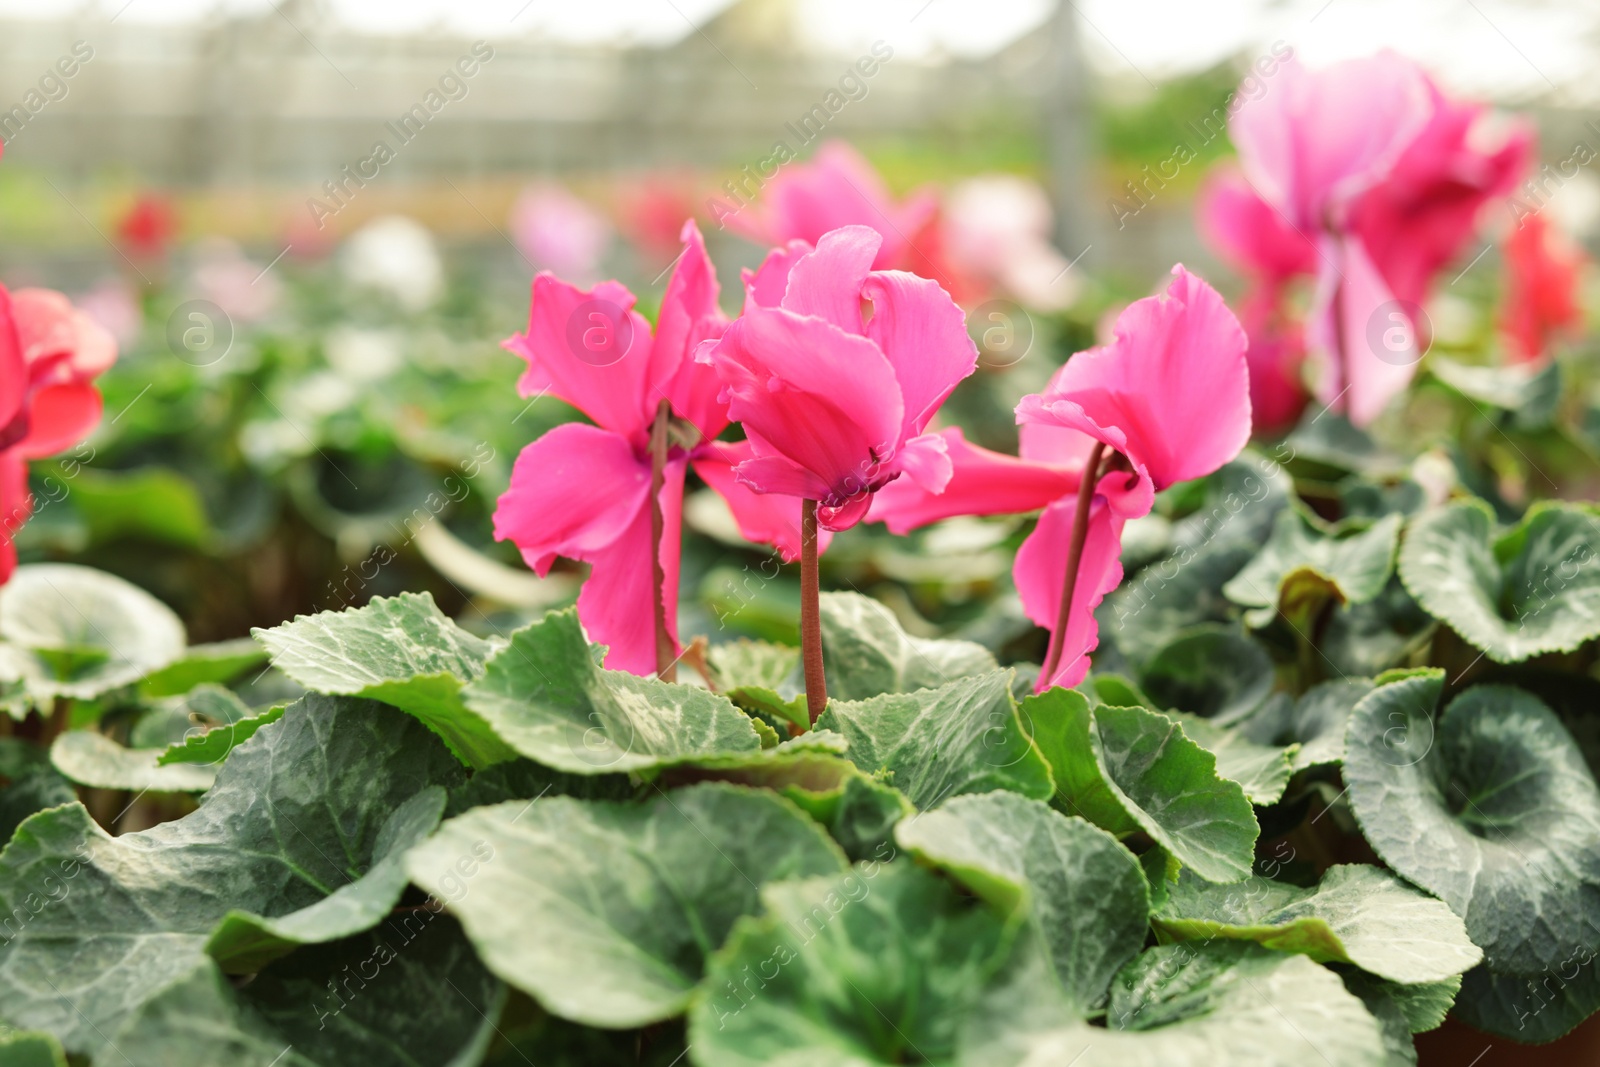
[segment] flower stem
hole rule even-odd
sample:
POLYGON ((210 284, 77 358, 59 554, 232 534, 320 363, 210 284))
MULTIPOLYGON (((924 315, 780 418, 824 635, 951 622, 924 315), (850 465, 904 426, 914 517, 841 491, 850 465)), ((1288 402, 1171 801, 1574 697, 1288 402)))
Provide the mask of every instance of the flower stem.
POLYGON ((827 698, 821 637, 819 595, 817 503, 805 498, 801 505, 801 640, 807 702, 810 720, 813 724, 826 708, 827 698))
POLYGON ((1095 488, 1099 479, 1102 457, 1106 447, 1104 442, 1096 441, 1084 467, 1080 484, 1061 598, 1056 622, 1041 675, 1041 679, 1049 679, 1055 674, 1062 656, 1072 603, 1086 541, 1089 517, 1095 488))
POLYGON ((676 658, 673 640, 667 624, 664 587, 665 574, 661 559, 665 522, 660 499, 664 484, 664 470, 667 462, 670 403, 664 398, 657 408, 650 436, 651 474, 650 496, 651 514, 652 603, 655 632, 657 676, 665 681, 676 682, 676 658))

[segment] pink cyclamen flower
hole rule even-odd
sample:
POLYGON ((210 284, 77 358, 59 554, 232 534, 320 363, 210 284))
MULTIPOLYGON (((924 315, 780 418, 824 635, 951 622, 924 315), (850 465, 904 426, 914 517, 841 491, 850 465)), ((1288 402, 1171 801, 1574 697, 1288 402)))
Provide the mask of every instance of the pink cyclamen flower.
POLYGON ((1025 397, 1016 409, 1021 427, 1021 458, 1009 457, 967 444, 957 431, 946 431, 952 474, 942 493, 896 484, 882 490, 870 516, 898 532, 958 514, 995 514, 1043 509, 1038 525, 1018 549, 1013 578, 1029 618, 1052 632, 1052 648, 1060 647, 1056 671, 1040 676, 1036 689, 1077 685, 1089 670, 1088 653, 1099 644, 1094 608, 1121 581, 1120 538, 1125 521, 1149 512, 1155 492, 1177 482, 1207 475, 1234 457, 1249 439, 1251 416, 1245 333, 1218 293, 1179 265, 1166 292, 1131 304, 1118 318, 1112 343, 1077 354, 1054 375, 1044 393, 1025 397), (1082 479, 1097 478, 1065 632, 1056 632, 1082 479), (1096 472, 1085 469, 1098 444, 1120 456, 1096 472))
POLYGON ((765 183, 745 181, 733 202, 714 199, 709 204, 715 221, 765 246, 780 246, 797 239, 815 247, 824 234, 845 226, 868 226, 879 233, 881 240, 873 269, 923 269, 912 243, 932 218, 938 205, 932 191, 915 192, 903 202, 896 200, 871 164, 846 142, 832 141, 822 144, 808 163, 783 163, 775 175, 765 183))
MULTIPOLYGON (((1425 342, 1417 312, 1435 275, 1471 239, 1482 205, 1510 190, 1528 160, 1532 143, 1522 127, 1494 137, 1481 107, 1450 101, 1418 66, 1390 52, 1312 72, 1289 60, 1267 94, 1237 110, 1230 123, 1249 191, 1218 189, 1202 204, 1202 226, 1222 253, 1271 287, 1298 273, 1315 273, 1318 281, 1304 345, 1313 354, 1318 398, 1365 426, 1410 382, 1425 342), (1307 245, 1315 249, 1316 263, 1304 263, 1307 245)), ((1251 361, 1263 365, 1275 354, 1297 360, 1300 346, 1268 343, 1251 361)), ((1281 330, 1281 314, 1254 315, 1255 320, 1281 330)), ((1272 378, 1298 381, 1297 368, 1279 367, 1272 378)))
POLYGON ((791 560, 799 555, 799 500, 759 497, 734 481, 730 468, 745 457, 744 444, 726 445, 711 440, 728 424, 727 407, 716 398, 720 387, 710 369, 686 358, 700 342, 720 336, 728 323, 718 305, 719 287, 698 230, 691 221, 683 226, 684 253, 669 282, 653 338, 649 324, 633 309, 634 295, 613 280, 582 291, 544 272, 534 279, 528 329, 504 344, 529 363, 517 386, 525 398, 549 393, 583 411, 595 424, 565 423, 527 446, 515 462, 508 491, 500 498, 494 519, 497 538, 514 542, 531 568, 544 576, 559 556, 589 563, 592 571, 578 598, 579 616, 592 640, 609 646, 606 666, 639 674, 655 672, 655 642, 652 588, 649 431, 660 401, 670 400, 677 439, 669 453, 660 501, 664 522, 660 556, 667 627, 675 644, 682 506, 685 471, 691 466, 726 499, 743 533, 752 540, 776 545, 791 560))
POLYGON ((9 578, 17 562, 12 536, 32 513, 32 500, 27 487, 27 461, 55 454, 81 441, 97 424, 102 412, 102 398, 91 381, 115 362, 117 350, 114 338, 58 292, 26 288, 10 294, 0 285, 0 583, 9 578))
POLYGON ((542 184, 530 186, 519 195, 512 209, 510 225, 518 249, 536 268, 583 280, 593 277, 611 239, 612 228, 603 215, 560 185, 542 184))
POLYGON ((698 356, 722 380, 731 418, 743 424, 752 454, 734 469, 737 479, 758 493, 775 493, 816 500, 822 529, 845 530, 865 516, 874 492, 903 476, 931 491, 942 490, 952 474, 944 437, 923 430, 958 382, 975 370, 977 355, 960 309, 937 283, 904 272, 872 270, 882 242, 876 230, 848 225, 824 235, 814 250, 798 242, 772 252, 756 275, 748 277, 745 311, 716 343, 703 346, 698 356))

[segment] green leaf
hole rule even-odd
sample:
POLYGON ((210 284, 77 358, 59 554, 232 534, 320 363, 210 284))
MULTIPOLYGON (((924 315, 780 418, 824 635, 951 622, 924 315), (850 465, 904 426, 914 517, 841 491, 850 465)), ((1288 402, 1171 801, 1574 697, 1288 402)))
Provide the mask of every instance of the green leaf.
POLYGON ((152 698, 184 694, 204 683, 227 684, 247 671, 265 664, 268 652, 251 637, 233 640, 190 646, 181 658, 146 675, 139 683, 140 694, 152 698))
POLYGON ((1186 736, 1215 757, 1217 777, 1238 783, 1253 804, 1264 806, 1275 803, 1282 797, 1292 773, 1297 746, 1262 743, 1252 740, 1238 727, 1224 727, 1210 720, 1180 712, 1166 712, 1167 716, 1180 724, 1186 736))
POLYGON ((130 749, 93 730, 71 730, 58 735, 51 747, 50 756, 55 768, 68 779, 89 787, 144 792, 203 792, 212 786, 217 773, 213 767, 188 764, 165 766, 158 764, 162 749, 130 749))
POLYGON ((1524 691, 1498 686, 1478 686, 1453 699, 1434 732, 1432 714, 1443 687, 1443 672, 1432 671, 1381 686, 1358 704, 1351 716, 1343 772, 1352 809, 1374 851, 1396 872, 1440 897, 1465 919, 1467 930, 1493 970, 1510 974, 1536 974, 1578 952, 1600 953, 1600 792, 1572 738, 1545 704, 1524 691))
POLYGON ((1494 367, 1466 365, 1435 355, 1426 364, 1430 373, 1456 391, 1474 401, 1510 413, 1512 424, 1518 429, 1531 431, 1551 426, 1559 403, 1562 385, 1560 365, 1554 358, 1542 366, 1511 365, 1494 367))
POLYGON ((1345 603, 1368 603, 1382 592, 1391 573, 1403 517, 1395 513, 1370 524, 1342 524, 1342 528, 1321 533, 1293 507, 1278 513, 1271 536, 1261 552, 1223 587, 1225 595, 1238 604, 1256 610, 1246 615, 1253 626, 1266 626, 1278 612, 1298 624, 1308 623, 1315 613, 1304 605, 1306 579, 1326 590, 1326 595, 1345 603))
POLYGON ((725 698, 702 689, 603 669, 593 659, 573 610, 552 613, 512 634, 510 644, 491 659, 481 677, 465 690, 466 703, 513 751, 572 774, 635 773, 649 775, 673 765, 715 755, 760 752, 762 743, 749 718, 725 698))
POLYGON ((828 730, 815 730, 751 757, 742 755, 719 760, 714 758, 666 772, 662 781, 676 785, 711 780, 773 790, 788 799, 827 830, 851 861, 894 854, 891 842, 895 824, 916 810, 902 793, 869 776, 839 754, 847 750, 845 738, 828 730))
POLYGON ((1316 887, 1303 888, 1255 876, 1236 886, 1216 887, 1183 872, 1153 922, 1165 940, 1227 939, 1252 940, 1279 951, 1301 953, 1318 962, 1347 962, 1385 979, 1404 984, 1439 982, 1461 974, 1482 961, 1482 951, 1469 940, 1463 922, 1446 904, 1415 889, 1390 873, 1364 864, 1330 866, 1316 887))
POLYGON ((191 549, 203 548, 214 534, 199 490, 193 481, 168 467, 151 465, 130 470, 109 471, 80 468, 72 477, 71 492, 74 505, 87 524, 92 544, 109 544, 123 538, 161 542, 191 549))
POLYGON ((1246 454, 1197 484, 1204 493, 1197 509, 1172 524, 1172 551, 1128 575, 1120 587, 1106 597, 1096 612, 1103 647, 1111 643, 1136 665, 1142 665, 1150 655, 1196 625, 1229 621, 1237 611, 1222 593, 1223 586, 1258 553, 1277 515, 1291 500, 1293 484, 1278 466, 1261 457, 1246 454))
POLYGON ((468 782, 450 791, 445 817, 453 817, 475 807, 492 805, 511 800, 528 800, 545 796, 568 796, 593 800, 633 800, 639 791, 626 775, 572 775, 557 771, 531 760, 519 758, 474 772, 468 782))
POLYGON ((471 946, 452 920, 423 912, 389 922, 377 931, 298 952, 237 989, 208 961, 197 962, 147 999, 107 1042, 112 1050, 96 1061, 128 1067, 385 1067, 416 1067, 420 1064, 476 1065, 496 1036, 495 1021, 506 991, 477 960, 471 946))
POLYGON ((1481 966, 1466 975, 1454 1007, 1456 1017, 1470 1027, 1526 1044, 1544 1044, 1563 1037, 1600 1009, 1600 979, 1591 952, 1579 952, 1540 974, 1522 977, 1497 975, 1481 966))
POLYGON ((375 598, 362 608, 300 617, 272 629, 252 631, 280 670, 312 691, 379 699, 415 716, 437 734, 468 766, 481 767, 512 758, 517 754, 496 735, 491 727, 462 701, 461 689, 482 675, 494 646, 458 627, 439 610, 428 593, 404 593, 394 598, 375 598))
POLYGON ((183 741, 172 744, 160 752, 157 763, 162 766, 174 764, 197 764, 213 766, 223 761, 233 749, 247 741, 261 728, 280 719, 287 705, 280 705, 251 716, 187 735, 183 741))
POLYGON ((1333 673, 1349 677, 1370 677, 1407 662, 1413 653, 1425 649, 1437 626, 1433 618, 1419 606, 1396 574, 1378 597, 1368 603, 1337 606, 1328 619, 1317 646, 1321 659, 1333 673))
POLYGON ((827 593, 820 598, 821 619, 826 680, 830 700, 862 700, 883 694, 938 688, 954 680, 995 671, 999 667, 992 654, 974 642, 918 638, 907 635, 891 611, 877 600, 853 593, 827 593))
POLYGON ((1499 663, 1519 662, 1541 653, 1572 650, 1600 634, 1600 518, 1592 507, 1546 503, 1534 505, 1519 524, 1497 538, 1493 533, 1493 512, 1481 501, 1473 500, 1443 507, 1413 521, 1400 554, 1399 573, 1406 587, 1421 606, 1499 663))
POLYGON ((802 733, 811 727, 809 711, 797 677, 801 650, 792 646, 748 639, 741 639, 710 648, 708 660, 718 687, 733 703, 751 714, 780 727, 793 727, 802 733))
POLYGON ((1143 948, 1149 921, 1148 891, 1138 860, 1109 834, 1078 818, 1066 818, 1041 802, 1004 792, 954 798, 939 808, 900 823, 895 837, 925 863, 947 870, 956 880, 1003 912, 1027 917, 1048 947, 1053 971, 1076 1011, 1085 1016, 1104 1005, 1113 975, 1143 948))
POLYGON ((1218 777, 1216 758, 1185 735, 1182 727, 1166 716, 1140 708, 1090 707, 1083 694, 1057 688, 1028 699, 1021 710, 1049 764, 1056 786, 1055 804, 1121 837, 1142 829, 1185 866, 1211 881, 1236 882, 1249 875, 1259 830, 1249 798, 1238 783, 1218 777))
POLYGON ((1177 944, 1148 949, 1115 979, 1104 1029, 1079 1022, 1051 1001, 1051 992, 1026 954, 973 1013, 962 1043, 961 1067, 1213 1067, 1220 1064, 1260 1067, 1370 1067, 1387 1063, 1382 1030, 1358 997, 1347 991, 1339 976, 1303 957, 1275 953, 1252 944, 1217 942, 1203 945, 1177 944))
POLYGON ((1003 955, 1007 940, 1006 924, 982 904, 960 897, 944 880, 910 863, 862 864, 843 875, 768 885, 762 893, 765 915, 740 919, 725 945, 712 957, 706 981, 690 1007, 690 1040, 696 1062, 704 1067, 754 1067, 771 1064, 826 1064, 836 1067, 952 1062, 958 1027, 1003 955))
MULTIPOLYGON (((442 744, 418 722, 374 702, 308 695, 232 753, 195 812, 149 830, 110 837, 76 804, 41 812, 23 823, 0 859, 0 1004, 14 1023, 55 1033, 73 1054, 94 1054, 117 1025, 147 997, 194 967, 212 930, 232 911, 283 920, 359 882, 381 857, 374 854, 397 809, 428 787, 455 784, 463 773, 442 744)), ((393 905, 360 890, 346 890, 344 900, 365 895, 366 908, 344 908, 343 933, 353 933, 380 920, 393 905)), ((332 937, 341 923, 327 922, 321 931, 332 937)))
POLYGON ((1297 746, 1290 751, 1291 768, 1295 773, 1315 766, 1340 763, 1343 759, 1345 738, 1350 713, 1357 703, 1374 689, 1373 683, 1365 677, 1326 682, 1313 687, 1297 699, 1278 693, 1238 726, 1238 732, 1263 745, 1297 746))
POLYGON ((449 904, 491 970, 563 1018, 604 1027, 641 1026, 682 1012, 704 971, 706 956, 721 944, 738 916, 756 911, 760 886, 768 881, 841 871, 844 856, 819 828, 788 802, 766 791, 709 783, 657 795, 643 806, 555 797, 474 809, 445 823, 435 837, 412 850, 405 863, 412 880, 449 904))
POLYGON ((1009 671, 993 671, 956 680, 931 691, 886 694, 859 701, 831 700, 815 727, 836 731, 849 741, 847 757, 869 775, 882 775, 920 809, 932 807, 947 797, 1004 788, 1042 800, 1052 795, 1051 773, 1044 759, 1023 730, 1011 692, 1009 671))
POLYGON ((88 700, 132 682, 180 657, 187 644, 182 622, 168 607, 137 586, 106 572, 69 564, 35 564, 19 567, 0 592, 0 671, 23 679, 30 694, 41 699, 62 696, 88 700))
POLYGON ((742 687, 758 687, 776 691, 790 681, 800 664, 800 651, 797 647, 750 639, 741 639, 710 647, 707 658, 719 688, 725 692, 742 687))
POLYGON ((1140 686, 1161 708, 1190 712, 1224 724, 1242 719, 1264 701, 1275 683, 1271 658, 1258 642, 1234 630, 1207 627, 1181 635, 1150 658, 1138 677, 1140 686))
POLYGON ((1441 1026, 1455 1002, 1463 984, 1462 976, 1458 975, 1438 982, 1417 984, 1403 984, 1388 981, 1362 971, 1346 969, 1342 972, 1347 988, 1361 997, 1372 1011, 1375 1001, 1387 1002, 1396 1010, 1408 1033, 1419 1033, 1433 1030, 1441 1026))
MULTIPOLYGON (((29 742, 14 738, 0 738, 0 778, 6 781, 0 788, 0 846, 9 841, 18 826, 31 815, 46 808, 73 803, 78 799, 75 788, 56 771, 50 762, 48 752, 29 742)), ((5 920, 0 917, 0 931, 5 920)))
POLYGON ((67 1067, 67 1061, 60 1045, 52 1035, 43 1032, 11 1030, 0 1023, 0 1063, 8 1067, 67 1067))
POLYGON ((375 925, 389 914, 408 884, 401 860, 407 851, 428 837, 438 826, 446 804, 445 790, 430 786, 399 805, 380 828, 371 848, 371 862, 364 874, 315 903, 274 920, 244 911, 230 911, 212 932, 205 951, 230 973, 252 973, 302 945, 331 941, 375 925))

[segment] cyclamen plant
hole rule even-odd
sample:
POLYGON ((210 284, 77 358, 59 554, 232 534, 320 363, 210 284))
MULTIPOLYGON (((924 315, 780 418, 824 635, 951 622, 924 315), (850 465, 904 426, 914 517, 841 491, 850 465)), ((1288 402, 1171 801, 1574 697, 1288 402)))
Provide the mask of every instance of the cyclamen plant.
MULTIPOLYGON (((1265 327, 1184 267, 1118 314, 1108 337, 1014 391, 1015 456, 938 421, 976 361, 960 305, 832 196, 842 156, 785 169, 791 211, 751 216, 773 226, 827 219, 814 234, 781 233, 726 314, 706 247, 692 222, 653 325, 617 281, 583 289, 548 274, 534 278, 527 329, 505 343, 526 365, 519 392, 557 397, 583 414, 526 445, 494 525, 542 575, 562 557, 590 567, 576 604, 501 631, 486 613, 458 625, 425 593, 404 593, 254 631, 255 641, 192 645, 178 616, 136 585, 83 566, 8 561, 0 607, 0 1063, 136 1067, 503 1067, 507 1065, 1109 1067, 1203 1064, 1356 1067, 1475 1062, 1587 1062, 1600 1000, 1600 681, 1600 508, 1577 501, 1600 477, 1592 360, 1568 348, 1578 259, 1536 219, 1508 243, 1512 282, 1498 330, 1518 346, 1506 365, 1433 353, 1405 374, 1367 376, 1360 352, 1321 337, 1369 300, 1421 293, 1472 229, 1463 221, 1521 151, 1464 134, 1476 117, 1390 58, 1326 71, 1292 71, 1236 117, 1247 166, 1286 181, 1230 205, 1274 305, 1265 327), (692 476, 725 501, 745 539, 801 566, 802 646, 741 636, 687 657, 678 612, 685 487, 692 476), (1350 392, 1299 420, 1306 382, 1272 355, 1309 350, 1350 392), (1308 332, 1281 287, 1323 273, 1308 332), (839 585, 868 572, 905 596, 823 591, 823 564, 839 585)), ((89 432, 114 347, 58 294, 0 291, 0 491, 25 501, 26 462, 89 432)))

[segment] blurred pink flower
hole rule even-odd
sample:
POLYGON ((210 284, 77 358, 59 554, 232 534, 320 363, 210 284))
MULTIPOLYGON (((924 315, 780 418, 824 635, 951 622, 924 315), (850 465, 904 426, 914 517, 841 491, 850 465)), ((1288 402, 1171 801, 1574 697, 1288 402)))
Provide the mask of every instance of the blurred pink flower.
POLYGON ((679 234, 685 221, 695 216, 696 204, 686 182, 651 174, 628 185, 621 193, 618 206, 619 227, 627 238, 649 262, 666 263, 679 253, 679 234))
POLYGON ((12 536, 31 515, 32 501, 27 486, 27 461, 52 455, 81 441, 99 421, 102 408, 101 394, 90 382, 116 360, 116 343, 110 334, 56 291, 26 288, 10 294, 0 285, 0 583, 8 579, 17 565, 12 536))
POLYGON ((129 346, 137 340, 143 328, 144 316, 138 293, 123 280, 110 277, 76 299, 76 305, 91 319, 109 332, 120 347, 129 346))
POLYGON ((1237 110, 1229 125, 1246 178, 1223 173, 1211 182, 1200 204, 1201 229, 1223 257, 1254 276, 1260 288, 1249 321, 1273 331, 1255 347, 1251 366, 1261 368, 1274 401, 1262 403, 1260 415, 1267 420, 1290 408, 1289 397, 1301 378, 1296 364, 1306 348, 1314 355, 1317 397, 1361 425, 1369 424, 1412 377, 1426 341, 1416 314, 1436 273, 1470 241, 1483 204, 1511 190, 1532 152, 1528 130, 1517 126, 1497 139, 1488 132, 1484 108, 1449 100, 1419 67, 1390 52, 1309 72, 1291 59, 1268 92, 1237 110), (1282 306, 1283 283, 1300 273, 1318 275, 1303 346, 1294 343, 1282 306), (1290 365, 1270 364, 1280 354, 1290 365))
POLYGON ((634 309, 634 294, 613 280, 584 291, 543 272, 534 279, 528 329, 504 342, 506 348, 528 361, 517 387, 523 397, 551 394, 586 413, 596 425, 572 423, 557 427, 525 448, 515 462, 508 491, 500 498, 494 518, 496 538, 515 542, 530 567, 544 576, 559 556, 589 563, 592 571, 578 599, 579 616, 592 640, 609 646, 606 666, 639 674, 652 674, 656 666, 654 620, 645 606, 652 602, 649 432, 661 399, 669 400, 675 424, 660 500, 664 523, 660 555, 667 626, 675 646, 682 502, 685 473, 690 464, 725 499, 747 538, 776 545, 790 559, 799 555, 799 500, 761 497, 734 483, 729 468, 744 458, 744 446, 713 442, 729 421, 712 369, 696 363, 690 355, 700 342, 720 337, 729 322, 718 306, 719 288, 700 234, 691 220, 681 230, 686 248, 669 281, 653 337, 648 323, 634 309))
POLYGON ((865 226, 847 226, 823 235, 814 250, 798 242, 771 252, 758 273, 748 278, 745 310, 718 342, 702 347, 698 359, 711 365, 723 384, 731 418, 742 423, 753 454, 734 469, 738 480, 759 493, 779 493, 817 501, 819 526, 836 531, 850 528, 866 514, 874 492, 903 475, 934 492, 944 487, 952 472, 944 437, 923 430, 957 383, 975 369, 977 355, 959 308, 936 283, 904 272, 872 270, 881 248, 881 235, 865 226))
POLYGON ((1070 305, 1078 293, 1077 281, 1067 271, 1069 263, 1050 242, 1054 219, 1047 195, 1036 183, 1013 175, 996 174, 970 179, 955 186, 944 199, 939 216, 939 246, 949 267, 962 276, 980 282, 987 291, 1001 291, 1026 305, 1043 310, 1058 310, 1070 305))
POLYGON ((197 263, 193 272, 193 288, 199 296, 215 304, 234 321, 244 323, 259 321, 272 311, 281 299, 282 286, 276 274, 264 269, 267 265, 249 260, 236 244, 226 239, 213 238, 205 240, 196 251, 197 263))
POLYGON ((896 201, 872 165, 845 141, 830 141, 821 145, 809 162, 784 164, 761 189, 757 202, 746 204, 728 214, 718 211, 718 222, 764 246, 779 246, 796 239, 817 246, 825 234, 845 226, 867 226, 879 233, 881 241, 872 269, 908 269, 930 274, 915 261, 919 257, 913 243, 936 211, 936 198, 931 191, 916 192, 904 201, 896 201))
POLYGON ((530 186, 521 193, 513 205, 510 222, 513 237, 518 248, 537 270, 546 270, 583 282, 594 278, 612 237, 612 229, 604 216, 560 185, 546 183, 530 186))

